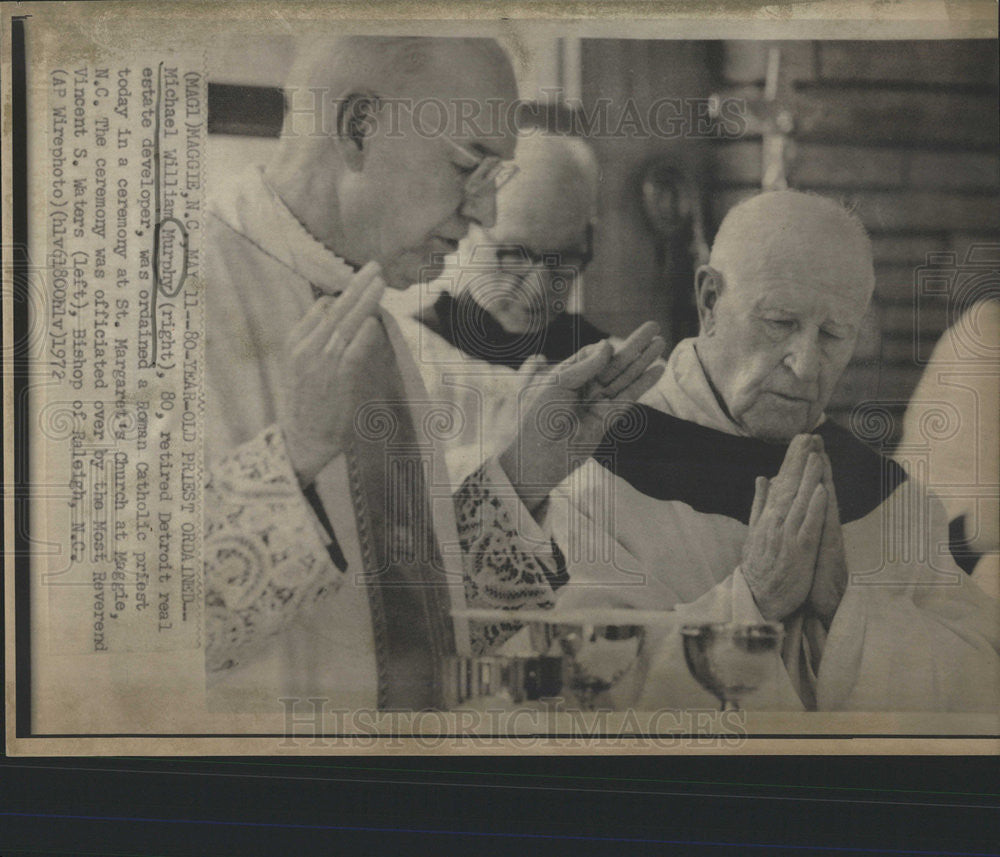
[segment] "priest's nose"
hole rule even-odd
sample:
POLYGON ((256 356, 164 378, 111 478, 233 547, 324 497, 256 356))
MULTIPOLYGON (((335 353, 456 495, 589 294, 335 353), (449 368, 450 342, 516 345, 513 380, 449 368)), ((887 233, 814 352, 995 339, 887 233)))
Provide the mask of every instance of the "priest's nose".
POLYGON ((486 187, 478 192, 466 195, 459 212, 463 216, 476 222, 485 228, 493 227, 496 222, 496 189, 492 187, 486 187))
POLYGON ((808 331, 803 330, 790 340, 790 350, 785 359, 785 364, 795 375, 799 381, 811 384, 816 382, 819 376, 821 360, 820 347, 817 336, 808 331))

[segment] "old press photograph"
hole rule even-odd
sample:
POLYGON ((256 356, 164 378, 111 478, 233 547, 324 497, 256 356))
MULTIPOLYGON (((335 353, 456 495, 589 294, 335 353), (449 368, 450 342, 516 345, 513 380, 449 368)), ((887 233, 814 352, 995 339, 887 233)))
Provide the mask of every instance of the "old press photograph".
POLYGON ((15 120, 5 135, 4 408, 10 467, 5 529, 8 752, 20 754, 355 752, 852 752, 847 743, 915 753, 933 745, 995 753, 1000 732, 1000 145, 996 14, 927 22, 873 18, 865 31, 817 18, 583 18, 373 19, 292 6, 284 18, 252 4, 150 7, 95 4, 5 6, 5 99, 15 120))

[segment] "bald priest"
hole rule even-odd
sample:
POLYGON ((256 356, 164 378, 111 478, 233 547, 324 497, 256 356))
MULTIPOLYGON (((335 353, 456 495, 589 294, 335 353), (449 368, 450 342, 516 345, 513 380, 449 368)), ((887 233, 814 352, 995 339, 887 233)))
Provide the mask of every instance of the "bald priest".
POLYGON ((568 480, 571 502, 549 513, 569 563, 570 581, 558 597, 557 609, 597 605, 661 610, 664 618, 639 703, 642 708, 711 706, 715 700, 694 682, 684 662, 680 629, 685 623, 774 621, 785 626, 784 646, 773 680, 743 702, 748 709, 996 712, 1000 703, 1000 612, 997 601, 984 593, 958 568, 948 552, 948 522, 942 504, 894 464, 824 417, 824 410, 851 354, 875 284, 870 243, 861 223, 832 200, 791 190, 754 196, 731 210, 720 227, 708 264, 695 274, 700 334, 677 345, 662 376, 633 421, 609 434, 597 454, 568 480))

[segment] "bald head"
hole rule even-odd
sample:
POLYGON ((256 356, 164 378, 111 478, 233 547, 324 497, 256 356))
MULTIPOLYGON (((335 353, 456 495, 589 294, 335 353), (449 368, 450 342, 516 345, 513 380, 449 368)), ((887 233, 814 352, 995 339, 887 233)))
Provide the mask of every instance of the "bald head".
POLYGON ((697 271, 696 290, 701 326, 696 348, 707 373, 732 420, 748 434, 770 441, 789 441, 795 434, 814 430, 852 354, 874 285, 871 245, 862 225, 837 202, 815 195, 791 190, 763 193, 731 209, 720 226, 708 264, 697 271))
POLYGON ((497 232, 516 231, 532 235, 535 248, 547 243, 557 248, 564 242, 563 233, 572 239, 582 232, 588 223, 596 218, 599 168, 591 146, 581 139, 542 133, 536 133, 519 139, 515 162, 519 172, 498 193, 497 232))
MULTIPOLYGON (((444 102, 463 98, 479 100, 490 97, 513 99, 518 91, 510 61, 494 39, 474 38, 348 36, 335 39, 311 39, 301 46, 287 77, 285 89, 294 109, 286 117, 285 134, 306 130, 303 120, 314 122, 314 92, 321 91, 323 99, 322 121, 326 134, 335 133, 336 129, 330 122, 333 106, 355 93, 371 93, 387 99, 433 99, 444 102)), ((453 121, 451 132, 461 131, 453 121)), ((484 109, 479 121, 488 115, 484 109)))
POLYGON ((875 284, 870 240, 860 221, 834 200, 815 194, 792 190, 764 192, 740 203, 728 212, 718 230, 708 263, 736 285, 744 273, 765 270, 780 270, 789 274, 800 266, 835 271, 837 281, 849 281, 870 293, 875 284))
POLYGON ((588 264, 591 250, 591 227, 596 217, 599 168, 591 147, 581 139, 538 132, 519 138, 516 156, 517 174, 498 192, 496 225, 484 230, 474 230, 464 248, 466 264, 475 256, 475 269, 482 269, 484 259, 496 258, 496 271, 468 280, 468 287, 476 299, 510 333, 524 334, 542 329, 570 306, 578 274, 588 264), (558 258, 558 264, 544 264, 558 258))
POLYGON ((287 96, 290 104, 281 143, 266 171, 266 179, 292 212, 313 236, 355 267, 377 260, 388 285, 398 289, 437 275, 440 257, 454 250, 472 223, 493 224, 495 216, 495 182, 469 183, 470 176, 495 175, 499 161, 512 158, 517 140, 511 129, 497 125, 496 117, 513 114, 504 106, 517 100, 516 82, 510 62, 493 39, 466 39, 351 36, 333 40, 311 41, 302 48, 288 76, 287 96))

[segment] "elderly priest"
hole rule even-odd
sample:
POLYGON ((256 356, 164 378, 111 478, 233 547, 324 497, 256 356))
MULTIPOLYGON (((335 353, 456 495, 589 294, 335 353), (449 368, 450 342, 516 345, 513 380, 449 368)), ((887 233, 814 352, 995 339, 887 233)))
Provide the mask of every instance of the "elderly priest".
POLYGON ((592 259, 600 171, 593 151, 585 140, 536 130, 518 139, 516 159, 517 173, 498 193, 496 222, 491 228, 474 224, 459 249, 458 264, 424 289, 412 289, 406 294, 426 300, 418 310, 422 322, 454 348, 485 363, 519 369, 530 356, 541 355, 551 364, 566 359, 581 348, 609 337, 572 308, 579 302, 580 279, 592 259))
POLYGON ((592 252, 598 190, 599 168, 591 147, 582 139, 535 131, 518 138, 515 162, 517 173, 498 190, 496 221, 490 228, 474 222, 455 256, 438 279, 384 295, 383 307, 391 307, 418 358, 417 362, 431 396, 452 402, 463 414, 461 429, 449 440, 447 452, 454 477, 465 477, 493 453, 503 449, 516 433, 526 388, 542 386, 548 369, 585 346, 597 344, 610 337, 573 308, 592 252))
POLYGON ((550 512, 569 560, 570 580, 556 607, 617 606, 667 611, 639 703, 643 708, 711 706, 714 699, 688 675, 679 628, 689 622, 783 623, 784 647, 772 681, 744 701, 748 709, 997 711, 1000 619, 998 603, 973 585, 948 554, 948 522, 941 504, 895 463, 880 456, 824 416, 824 410, 851 355, 875 284, 870 243, 859 221, 831 200, 793 190, 762 193, 734 207, 721 224, 708 264, 695 274, 700 333, 675 347, 662 379, 646 397, 636 419, 610 433, 594 458, 570 477, 571 505, 550 512))

